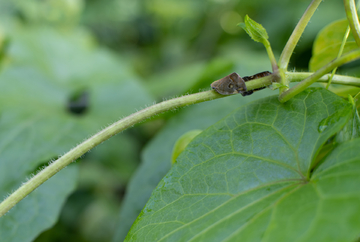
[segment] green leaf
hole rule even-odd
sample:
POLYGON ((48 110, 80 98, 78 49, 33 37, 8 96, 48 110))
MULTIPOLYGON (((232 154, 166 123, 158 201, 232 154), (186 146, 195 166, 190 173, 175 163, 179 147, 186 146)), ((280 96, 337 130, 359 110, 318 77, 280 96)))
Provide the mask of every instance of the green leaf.
POLYGON ((254 41, 259 42, 264 44, 268 42, 268 35, 264 27, 260 24, 249 18, 247 14, 244 19, 244 23, 240 23, 239 26, 243 28, 246 32, 254 41))
MULTIPOLYGON (((346 159, 342 167, 337 167, 339 161, 343 161, 342 157, 335 154, 327 159, 320 168, 325 169, 313 178, 311 171, 314 167, 313 161, 318 151, 328 138, 335 134, 347 121, 351 112, 351 105, 334 94, 323 89, 310 88, 285 104, 280 104, 276 96, 262 99, 240 108, 221 121, 210 127, 195 138, 178 158, 176 163, 155 189, 150 199, 129 232, 126 241, 264 241, 327 241, 328 235, 336 236, 336 241, 348 241, 355 238, 359 232, 359 223, 356 218, 360 215, 359 170, 353 171, 355 175, 343 183, 339 178, 344 177, 348 169, 346 159), (317 131, 321 121, 332 115, 334 120, 321 132, 317 131), (331 167, 336 167, 337 173, 331 173, 331 167), (351 207, 341 206, 342 202, 351 207)), ((360 167, 359 152, 355 148, 351 155, 346 156, 355 166, 360 167)))
MULTIPOLYGON (((341 20, 335 21, 331 23, 322 29, 318 34, 314 42, 312 52, 313 50, 313 55, 317 55, 324 51, 324 50, 330 46, 340 44, 342 43, 344 36, 345 33, 348 26, 348 21, 347 19, 343 19, 341 20)), ((346 42, 350 42, 354 41, 352 34, 350 34, 346 42)))
POLYGON ((206 64, 202 62, 196 62, 198 63, 193 63, 185 65, 181 67, 177 67, 177 68, 165 71, 151 77, 146 87, 153 95, 159 98, 167 97, 173 95, 180 95, 185 92, 200 78, 203 71, 206 66, 206 64))
MULTIPOLYGON (((13 29, 8 54, 11 61, 0 74, 0 197, 4 197, 20 186, 38 166, 68 151, 78 143, 101 128, 125 115, 131 114, 135 109, 150 103, 152 99, 132 74, 127 71, 128 67, 117 57, 112 55, 105 50, 97 48, 91 41, 91 37, 84 31, 70 32, 59 32, 49 29, 29 28, 23 29, 13 29), (77 114, 69 111, 69 103, 71 99, 79 90, 87 95, 86 107, 83 113, 77 114)), ((40 196, 33 198, 29 196, 22 201, 28 209, 27 213, 17 211, 22 207, 16 206, 5 216, 0 220, 11 220, 12 214, 17 214, 17 221, 22 221, 37 208, 32 206, 32 199, 40 200, 40 196)), ((41 206, 53 206, 53 209, 59 211, 67 194, 59 193, 55 197, 41 198, 41 206), (58 199, 59 203, 52 203, 52 199, 58 199)), ((34 221, 54 221, 58 215, 58 213, 34 213, 34 221)), ((21 232, 26 234, 29 229, 36 235, 52 224, 40 229, 36 223, 32 223, 21 232)), ((50 182, 52 190, 62 189, 60 185, 50 182)), ((76 176, 70 176, 65 180, 74 183, 76 176)), ((5 228, 0 226, 0 235, 5 228)), ((127 142, 124 138, 122 142, 127 142)))
MULTIPOLYGON (((313 53, 310 61, 309 66, 310 71, 316 71, 337 57, 348 25, 347 18, 342 20, 336 21, 328 25, 321 30, 317 36, 314 42, 313 47, 313 53)), ((352 35, 350 34, 344 47, 343 54, 349 52, 358 48, 354 40, 352 35)))
MULTIPOLYGON (((320 52, 317 54, 312 56, 309 63, 309 70, 313 72, 317 71, 319 69, 333 60, 337 57, 340 49, 341 43, 331 45, 324 49, 320 52)), ((358 49, 358 47, 354 41, 350 42, 347 42, 344 47, 343 54, 347 53, 354 50, 358 49)))
POLYGON ((196 62, 179 66, 176 68, 164 71, 159 74, 154 75, 150 77, 148 82, 146 82, 146 87, 152 94, 158 98, 161 98, 174 95, 180 95, 189 92, 196 92, 202 88, 208 88, 209 84, 213 81, 215 76, 220 78, 227 75, 233 69, 235 60, 227 58, 217 58, 212 60, 207 63, 203 62, 196 62))
MULTIPOLYGON (((116 232, 113 241, 123 241, 135 220, 148 200, 152 192, 171 167, 169 161, 172 155, 171 151, 177 139, 186 132, 195 129, 204 129, 215 123, 235 109, 250 102, 274 94, 270 89, 265 89, 244 98, 238 95, 190 106, 185 109, 181 109, 165 126, 148 144, 142 153, 142 163, 132 178, 127 188, 127 192, 120 211, 119 220, 116 226, 116 232)), ((271 67, 268 60, 266 53, 239 45, 237 44, 228 46, 222 50, 222 58, 229 59, 229 61, 235 63, 235 67, 227 73, 225 75, 235 71, 243 76, 252 75, 271 67), (241 53, 241 58, 239 58, 239 53, 241 53)), ((208 86, 217 78, 214 75, 213 79, 208 82, 208 86)))
POLYGON ((177 158, 186 147, 196 136, 202 132, 202 130, 191 130, 182 135, 176 142, 174 146, 172 154, 171 163, 173 164, 175 163, 177 158))
POLYGON ((358 111, 354 100, 352 96, 349 95, 348 97, 351 104, 353 105, 352 114, 350 118, 344 127, 339 132, 336 136, 335 140, 337 143, 341 143, 347 141, 360 137, 360 119, 358 111))
MULTIPOLYGON (((171 167, 171 163, 172 149, 175 143, 182 134, 194 129, 204 129, 215 123, 238 107, 255 100, 273 94, 272 90, 262 90, 250 96, 244 97, 238 95, 190 106, 180 111, 177 115, 170 119, 165 127, 157 134, 155 138, 151 140, 142 153, 142 163, 135 174, 132 178, 127 188, 127 192, 121 208, 115 236, 113 241, 123 241, 131 226, 148 200, 152 192, 171 167)), ((266 60, 266 55, 263 59, 266 60)))

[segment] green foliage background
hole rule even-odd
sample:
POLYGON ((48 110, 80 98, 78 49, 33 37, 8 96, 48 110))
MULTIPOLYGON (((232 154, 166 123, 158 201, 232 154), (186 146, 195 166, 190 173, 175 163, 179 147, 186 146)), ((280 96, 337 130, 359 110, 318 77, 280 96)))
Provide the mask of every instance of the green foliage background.
MULTIPOLYGON (((103 127, 156 101, 208 88, 211 82, 235 71, 243 76, 272 69, 262 45, 253 42, 237 25, 246 14, 264 26, 268 33, 270 42, 277 56, 310 1, 288 1, 180 0, 76 0, 72 1, 60 0, 39 1, 35 0, 0 1, 0 198, 4 197, 19 186, 30 174, 68 150, 103 127)), ((205 129, 245 103, 276 93, 266 90, 245 98, 235 96, 196 105, 162 115, 148 121, 112 138, 83 157, 53 178, 14 208, 13 212, 0 219, 0 241, 122 241, 156 186, 171 167, 171 152, 176 140, 187 131, 195 129, 205 129), (28 214, 35 206, 39 208, 37 213, 28 214), (8 222, 11 216, 16 217, 15 224, 8 222)), ((312 51, 312 45, 318 31, 326 25, 345 16, 341 2, 324 2, 314 16, 293 56, 290 65, 298 70, 307 70, 312 51)), ((353 71, 349 65, 347 71, 353 71)))

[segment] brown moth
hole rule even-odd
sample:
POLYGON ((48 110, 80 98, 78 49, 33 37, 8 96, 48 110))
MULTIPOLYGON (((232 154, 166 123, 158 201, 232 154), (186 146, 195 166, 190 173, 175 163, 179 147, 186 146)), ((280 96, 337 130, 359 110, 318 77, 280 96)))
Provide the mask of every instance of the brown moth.
POLYGON ((264 71, 266 72, 261 72, 251 76, 246 76, 242 78, 236 73, 235 72, 223 78, 216 81, 211 84, 212 89, 214 89, 220 94, 225 95, 229 95, 239 93, 243 96, 251 95, 254 91, 260 90, 266 88, 266 87, 259 88, 254 90, 247 91, 246 87, 245 82, 255 79, 270 75, 272 73, 268 71, 264 71))
POLYGON ((247 91, 247 89, 245 83, 245 81, 235 72, 223 78, 216 81, 211 84, 212 89, 214 89, 220 94, 225 95, 229 95, 239 93, 243 93, 247 91))

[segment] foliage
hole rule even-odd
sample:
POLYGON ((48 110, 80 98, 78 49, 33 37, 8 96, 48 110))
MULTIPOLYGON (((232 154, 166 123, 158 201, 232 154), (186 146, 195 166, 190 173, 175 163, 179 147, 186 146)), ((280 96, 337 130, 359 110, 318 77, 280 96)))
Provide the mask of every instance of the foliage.
MULTIPOLYGON (((342 98, 333 93, 356 94, 359 88, 344 89, 332 86, 329 92, 322 87, 306 89, 282 105, 272 90, 261 90, 248 97, 237 95, 198 104, 155 117, 115 137, 88 153, 41 185, 0 219, 0 241, 7 241, 170 241, 293 241, 354 241, 359 235, 359 150, 359 119, 356 97, 342 98)), ((8 1, 0 0, 0 193, 4 199, 25 181, 86 138, 115 121, 165 98, 209 89, 210 83, 235 71, 243 77, 271 69, 300 17, 309 3, 302 1, 249 1, 133 0, 60 0, 43 1, 29 0, 8 1), (264 44, 271 60, 267 58, 265 51, 245 35, 245 30, 253 39, 264 44), (244 31, 235 26, 241 21, 244 31)), ((348 24, 340 4, 324 2, 319 8, 303 36, 289 67, 318 71, 337 56, 348 24)), ((339 73, 359 75, 358 63, 354 62, 340 68, 339 73)), ((351 33, 346 42, 343 55, 359 50, 351 33)))
MULTIPOLYGON (((348 177, 348 171, 356 177, 359 158, 357 151, 352 152, 344 159, 339 157, 345 150, 346 145, 339 146, 325 159, 319 167, 313 161, 323 143, 343 126, 351 113, 351 105, 337 96, 322 89, 308 89, 284 105, 278 102, 276 97, 265 98, 239 108, 219 122, 211 126, 192 141, 178 159, 177 162, 159 184, 131 229, 125 241, 238 241, 243 239, 249 241, 267 240, 272 241, 289 241, 297 239, 302 241, 350 240, 356 238, 358 231, 354 216, 360 212, 359 200, 360 196, 356 179, 348 177), (336 222, 327 221, 329 214, 336 212, 336 222), (327 123, 325 128, 320 127, 330 115, 332 121, 327 123), (346 229, 339 231, 336 223, 341 223, 346 229)), ((359 144, 358 138, 350 146, 359 144)))

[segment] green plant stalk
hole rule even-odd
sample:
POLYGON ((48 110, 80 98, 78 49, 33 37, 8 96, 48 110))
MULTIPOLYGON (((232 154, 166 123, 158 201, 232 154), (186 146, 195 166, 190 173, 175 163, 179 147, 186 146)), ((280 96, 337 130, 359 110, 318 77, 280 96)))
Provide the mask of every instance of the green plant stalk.
MULTIPOLYGON (((139 111, 125 118, 118 121, 104 129, 77 146, 55 161, 50 164, 30 179, 0 203, 0 218, 14 206, 43 183, 71 163, 91 149, 120 132, 155 115, 181 107, 202 102, 216 99, 226 97, 212 90, 209 91, 201 92, 172 99, 159 103, 139 111)), ((266 77, 247 82, 247 89, 252 90, 272 84, 272 79, 271 75, 266 77)))
POLYGON ((277 62, 274 55, 270 44, 268 40, 265 40, 263 44, 266 49, 267 53, 271 63, 272 67, 272 69, 273 73, 277 73, 278 71, 278 67, 277 62))
POLYGON ((339 58, 336 59, 332 61, 323 67, 321 68, 313 74, 302 81, 295 86, 291 88, 287 91, 279 95, 279 101, 283 103, 287 101, 304 90, 309 86, 315 82, 324 75, 329 72, 334 68, 349 62, 360 58, 360 49, 348 53, 339 58))
MULTIPOLYGON (((46 167, 34 176, 4 200, 0 205, 0 217, 7 213, 10 209, 47 180, 88 151, 111 137, 124 130, 151 117, 161 113, 181 107, 193 104, 225 97, 225 95, 221 95, 211 90, 164 101, 139 111, 113 124, 86 140, 46 167)), ((257 89, 266 86, 271 85, 274 80, 274 76, 271 75, 246 82, 247 90, 257 89)), ((360 86, 360 78, 335 75, 332 83, 356 86, 360 86)), ((303 73, 289 72, 285 74, 289 82, 291 81, 295 82, 300 81, 313 75, 313 73, 303 73)), ((329 79, 322 77, 317 81, 325 82, 329 79)))
POLYGON ((255 79, 247 82, 246 83, 247 90, 252 90, 257 89, 259 88, 268 86, 272 84, 274 80, 274 76, 273 75, 269 75, 264 77, 255 79))
MULTIPOLYGON (((334 84, 338 84, 350 86, 360 87, 360 78, 348 76, 340 75, 334 75, 332 79, 332 83, 334 84)), ((305 72, 287 72, 286 74, 285 72, 286 78, 287 80, 291 82, 300 82, 314 74, 315 73, 305 72)), ((331 75, 332 74, 326 74, 319 79, 315 82, 327 83, 331 75)))
MULTIPOLYGON (((348 37, 350 32, 350 27, 348 26, 343 38, 342 43, 339 50, 337 58, 339 58, 342 54, 348 37)), ((328 82, 326 86, 326 89, 328 89, 332 81, 334 75, 335 75, 337 68, 338 67, 335 67, 332 72, 330 77, 329 78, 328 82)))
POLYGON ((358 46, 360 47, 360 26, 358 18, 357 11, 355 3, 355 0, 344 0, 344 5, 346 14, 349 24, 351 30, 355 40, 358 46))
POLYGON ((30 179, 9 196, 2 202, 0 204, 0 217, 10 210, 11 208, 33 191, 39 186, 69 164, 91 149, 118 133, 134 125, 155 115, 177 108, 197 103, 225 97, 225 96, 219 94, 214 91, 213 90, 187 95, 162 102, 146 108, 118 121, 104 129, 77 146, 55 161, 50 164, 30 179))
POLYGON ((288 65, 291 56, 306 26, 309 21, 322 0, 313 0, 308 7, 299 21, 297 25, 291 35, 282 52, 278 64, 279 62, 279 67, 284 73, 287 69, 288 65))

